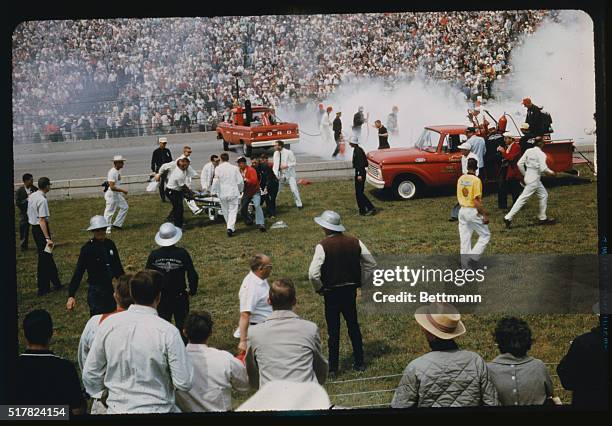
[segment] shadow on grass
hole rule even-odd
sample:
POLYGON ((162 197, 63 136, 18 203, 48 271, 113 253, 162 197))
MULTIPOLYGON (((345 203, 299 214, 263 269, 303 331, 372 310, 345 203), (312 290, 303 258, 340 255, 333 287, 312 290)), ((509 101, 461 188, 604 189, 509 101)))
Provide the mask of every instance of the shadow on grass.
MULTIPOLYGON (((377 360, 384 356, 392 353, 392 349, 386 341, 382 340, 365 340, 363 343, 363 348, 365 356, 365 359, 366 368, 369 360, 377 360)), ((352 351, 349 356, 340 357, 340 372, 345 371, 345 372, 352 371, 353 363, 352 351)))

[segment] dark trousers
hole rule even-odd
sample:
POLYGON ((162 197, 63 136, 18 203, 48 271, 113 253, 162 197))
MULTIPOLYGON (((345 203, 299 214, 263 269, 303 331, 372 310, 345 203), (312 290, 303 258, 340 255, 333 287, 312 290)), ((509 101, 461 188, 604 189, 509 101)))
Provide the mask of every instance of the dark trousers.
POLYGON ((184 221, 184 204, 183 206, 184 195, 182 191, 171 190, 166 188, 166 195, 170 200, 172 204, 172 209, 170 213, 167 218, 168 221, 173 223, 176 227, 182 228, 184 221))
POLYGON ((353 349, 354 365, 363 365, 363 348, 362 337, 357 317, 356 298, 356 287, 346 287, 332 290, 324 294, 325 308, 325 315, 328 333, 329 363, 329 371, 338 371, 339 361, 340 325, 340 314, 344 317, 353 349))
POLYGON ((27 215, 20 212, 19 228, 20 238, 20 249, 28 249, 29 229, 30 227, 27 215))
POLYGON ((266 204, 266 211, 269 216, 276 216, 276 200, 278 193, 279 185, 277 181, 273 183, 269 182, 267 185, 267 189, 268 193, 262 200, 262 205, 264 200, 266 204))
POLYGON ((47 243, 44 235, 39 224, 32 227, 32 234, 37 247, 38 256, 37 275, 37 281, 38 293, 41 294, 47 293, 50 289, 50 283, 57 288, 61 285, 57 268, 52 254, 48 253, 44 251, 47 243))
POLYGON ((334 135, 334 137, 336 145, 335 149, 332 155, 332 157, 336 157, 338 155, 340 148, 340 133, 338 133, 334 135))
POLYGON ((159 184, 158 186, 160 197, 161 200, 165 202, 166 201, 165 188, 165 180, 162 178, 160 178, 159 184))
POLYGON ((178 328, 185 343, 188 342, 182 332, 185 321, 189 311, 189 296, 185 293, 178 295, 162 295, 160 303, 157 309, 160 317, 170 322, 173 316, 175 325, 178 328))
POLYGON ((373 205, 367 197, 364 192, 365 186, 365 171, 360 182, 355 176, 355 191, 356 199, 359 210, 362 214, 374 209, 373 205))
POLYGON ((252 198, 243 194, 240 201, 239 211, 241 216, 244 221, 245 225, 252 225, 254 220, 253 221, 253 217, 249 214, 248 208, 250 201, 251 203, 252 198))
POLYGON ((507 198, 510 193, 512 195, 513 205, 520 195, 522 190, 519 180, 512 178, 514 179, 504 179, 499 182, 498 195, 498 207, 501 209, 508 209, 507 198))

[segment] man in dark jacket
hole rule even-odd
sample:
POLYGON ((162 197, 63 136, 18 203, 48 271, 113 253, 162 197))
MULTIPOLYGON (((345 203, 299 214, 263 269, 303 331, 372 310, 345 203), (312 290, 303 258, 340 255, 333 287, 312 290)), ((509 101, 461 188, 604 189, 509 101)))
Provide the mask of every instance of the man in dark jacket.
POLYGON ((39 189, 33 184, 33 176, 27 172, 22 178, 23 184, 15 193, 15 203, 19 211, 19 217, 20 247, 22 251, 28 250, 28 241, 30 224, 29 224, 27 212, 28 212, 28 196, 39 189))
POLYGON ((334 158, 338 155, 340 148, 340 142, 342 130, 341 112, 337 112, 336 117, 333 122, 332 128, 334 133, 334 139, 336 143, 336 147, 332 155, 333 159, 334 158))
POLYGON ((359 210, 359 214, 363 216, 369 216, 375 214, 375 208, 367 197, 364 192, 368 164, 366 155, 364 151, 355 140, 351 140, 350 145, 353 149, 353 154, 352 163, 355 170, 355 188, 356 198, 359 210))
POLYGON ((260 180, 260 187, 262 191, 262 207, 265 201, 266 207, 266 213, 270 218, 274 219, 276 215, 276 200, 279 187, 279 183, 278 179, 274 173, 272 168, 268 161, 268 156, 266 153, 262 153, 256 169, 260 180))
POLYGON ((69 296, 66 306, 67 310, 73 310, 76 304, 76 293, 81 282, 83 275, 87 270, 88 276, 88 303, 90 310, 90 316, 112 312, 116 309, 116 302, 114 298, 113 278, 117 278, 125 273, 120 259, 118 250, 114 242, 107 238, 106 230, 109 225, 104 216, 97 215, 91 218, 90 225, 87 230, 93 232, 93 237, 82 246, 75 270, 69 286, 69 296))
MULTIPOLYGON (((162 273, 164 277, 164 283, 161 294, 161 301, 157 308, 159 316, 169 321, 174 317, 176 327, 182 332, 184 323, 189 311, 189 298, 197 293, 199 277, 190 255, 186 250, 175 245, 182 237, 181 229, 168 222, 161 225, 159 231, 155 237, 155 241, 161 247, 152 251, 147 259, 146 268, 162 273), (186 285, 186 276, 189 283, 189 290, 186 285)), ((187 341, 183 335, 183 341, 187 341)))
POLYGON ((326 236, 316 247, 312 261, 309 268, 309 279, 316 292, 323 295, 325 306, 325 316, 328 330, 329 366, 330 379, 337 373, 339 365, 339 348, 340 314, 344 317, 353 349, 354 364, 353 368, 357 371, 365 371, 362 337, 358 321, 356 304, 357 290, 376 266, 376 262, 365 245, 357 239, 343 234, 344 230, 339 213, 327 210, 313 220, 320 225, 326 236))
MULTIPOLYGON (((156 174, 159 173, 159 169, 163 164, 168 163, 172 161, 172 156, 170 150, 166 148, 167 144, 167 138, 163 137, 158 138, 159 148, 153 151, 151 163, 151 171, 156 174)), ((160 179, 158 188, 161 200, 165 203, 166 199, 164 188, 165 186, 165 179, 160 179)))
POLYGON ((191 120, 185 110, 183 110, 179 119, 179 125, 181 130, 181 134, 186 132, 191 133, 191 120))
POLYGON ((527 112, 525 122, 528 126, 528 129, 520 139, 520 145, 523 146, 527 140, 535 138, 535 137, 545 135, 543 134, 547 132, 543 129, 543 123, 544 117, 542 113, 542 108, 537 106, 533 104, 530 98, 524 98, 522 101, 523 106, 527 107, 527 112))
POLYGON ((572 400, 572 405, 577 408, 586 409, 606 409, 608 405, 608 360, 607 351, 604 347, 602 332, 600 325, 587 333, 577 337, 573 340, 567 353, 557 366, 557 373, 562 384, 565 389, 573 391, 572 400))

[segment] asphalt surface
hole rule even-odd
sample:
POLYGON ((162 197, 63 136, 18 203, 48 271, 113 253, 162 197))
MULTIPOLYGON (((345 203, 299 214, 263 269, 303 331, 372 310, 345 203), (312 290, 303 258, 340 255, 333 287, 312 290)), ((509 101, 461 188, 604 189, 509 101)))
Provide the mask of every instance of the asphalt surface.
MULTIPOLYGON (((42 147, 31 146, 26 149, 22 147, 15 147, 14 160, 14 182, 20 182, 23 173, 31 173, 36 177, 47 176, 53 180, 57 180, 101 177, 106 175, 112 166, 112 156, 118 154, 123 155, 127 160, 123 171, 123 175, 133 175, 150 173, 151 154, 156 147, 154 136, 147 138, 125 138, 127 146, 113 147, 96 147, 96 140, 74 142, 64 152, 49 152, 42 147)), ((186 135, 169 135, 168 147, 171 151, 174 159, 182 154, 182 147, 186 144, 192 147, 193 152, 191 156, 192 164, 198 172, 209 159, 212 154, 219 154, 223 152, 221 140, 217 140, 214 132, 186 135)), ((335 161, 330 158, 323 158, 299 152, 299 147, 294 149, 298 163, 306 163, 326 161, 335 161)), ((231 162, 242 155, 242 147, 232 148, 229 152, 231 162)), ((269 149, 270 157, 273 151, 269 149)))

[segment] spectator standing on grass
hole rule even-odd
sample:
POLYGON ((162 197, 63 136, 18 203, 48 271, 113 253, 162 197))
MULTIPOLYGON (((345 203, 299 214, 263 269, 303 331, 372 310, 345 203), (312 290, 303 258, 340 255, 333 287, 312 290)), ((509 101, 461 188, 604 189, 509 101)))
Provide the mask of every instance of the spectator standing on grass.
MULTIPOLYGON (((604 337, 600 324, 589 332, 576 337, 571 343, 567 353, 557 366, 557 373, 564 388, 572 392, 572 406, 581 409, 606 409, 609 405, 608 394, 609 390, 608 375, 608 351, 604 344, 604 337)), ((599 319, 600 311, 600 305, 598 302, 593 308, 599 319)))
POLYGON ((320 384, 324 384, 327 376, 328 364, 323 355, 318 327, 312 322, 300 318, 293 310, 297 302, 295 288, 292 282, 286 279, 281 279, 273 282, 269 291, 268 302, 272 307, 272 311, 264 322, 251 326, 249 332, 246 359, 246 363, 249 379, 253 388, 259 388, 269 382, 276 380, 286 380, 294 382, 312 382, 316 381, 320 384))
POLYGON ((498 394, 500 405, 507 406, 530 405, 543 405, 547 403, 552 403, 553 393, 553 387, 552 380, 545 365, 541 360, 533 358, 527 355, 532 343, 531 331, 526 321, 513 317, 504 317, 497 324, 493 336, 501 354, 487 364, 488 369, 498 394))
POLYGON ((242 353, 246 352, 247 348, 248 331, 250 326, 264 322, 272 312, 272 307, 268 304, 268 300, 270 287, 267 280, 271 273, 272 267, 272 263, 270 258, 263 254, 256 254, 250 261, 250 271, 243 280, 239 291, 240 311, 239 325, 234 333, 234 337, 240 339, 238 346, 239 351, 242 353))
POLYGON ((38 296, 42 296, 50 292, 50 283, 53 284, 54 289, 58 290, 64 287, 61 283, 52 252, 55 243, 51 240, 52 235, 50 230, 49 221, 50 214, 46 195, 51 189, 51 183, 48 177, 42 177, 38 179, 38 190, 31 194, 28 198, 28 221, 32 228, 32 235, 37 247, 38 256, 37 271, 37 280, 38 296))
POLYGON ((175 402, 175 390, 190 391, 193 380, 193 367, 188 358, 180 333, 176 327, 159 317, 156 309, 160 302, 161 294, 161 283, 153 279, 150 273, 142 271, 136 274, 130 282, 130 290, 134 303, 123 313, 111 316, 102 323, 95 337, 83 369, 83 380, 87 393, 94 398, 99 398, 106 407, 109 414, 171 413, 180 411, 175 402))
POLYGON ((460 177, 457 182, 456 189, 456 194, 460 209, 458 215, 458 227, 460 239, 461 266, 468 269, 470 262, 476 262, 485 250, 489 242, 491 234, 488 226, 489 220, 483 206, 482 199, 482 183, 478 176, 476 176, 477 162, 475 158, 469 158, 467 164, 468 172, 460 177), (478 239, 475 245, 472 247, 472 236, 475 231, 478 235, 478 239))
POLYGON ((209 338, 213 331, 214 322, 208 312, 193 312, 188 315, 183 327, 183 334, 189 339, 186 347, 187 355, 194 368, 194 376, 193 385, 190 391, 177 391, 176 396, 177 404, 183 412, 197 412, 230 411, 232 407, 232 390, 242 393, 249 391, 249 385, 246 368, 243 363, 230 353, 207 345, 209 338))
POLYGON ((192 259, 187 249, 175 246, 182 237, 182 230, 170 223, 163 223, 155 236, 155 241, 160 248, 154 250, 150 253, 146 263, 146 269, 154 270, 160 272, 164 278, 164 284, 161 296, 161 301, 157 309, 159 316, 170 322, 173 316, 177 328, 182 331, 185 320, 189 312, 190 298, 196 295, 198 287, 199 276, 194 267, 192 259))
POLYGON ((276 202, 279 186, 279 181, 273 170, 272 166, 270 165, 268 156, 266 153, 262 153, 257 168, 259 177, 262 196, 262 205, 266 203, 266 213, 273 221, 276 217, 276 202))
POLYGON ((302 209, 303 207, 296 179, 296 175, 295 168, 297 163, 294 152, 284 147, 284 141, 276 141, 275 150, 273 157, 273 171, 279 182, 279 188, 278 192, 280 192, 281 186, 288 183, 296 205, 298 209, 302 209))
POLYGON ((237 161, 238 166, 244 179, 244 189, 241 197, 240 206, 240 213, 247 226, 252 225, 252 220, 248 211, 249 205, 252 201, 255 211, 255 223, 262 233, 266 231, 264 214, 261 205, 261 189, 257 172, 254 167, 247 165, 246 157, 240 157, 237 161))
POLYGON ((125 220, 129 206, 124 197, 129 192, 121 186, 121 175, 120 171, 124 166, 125 158, 120 155, 113 156, 113 167, 108 171, 107 178, 108 187, 105 191, 105 195, 106 207, 104 212, 104 216, 109 225, 106 230, 106 234, 110 234, 113 227, 121 229, 125 220), (118 209, 119 211, 113 223, 113 216, 118 209))
POLYGON ((16 190, 15 195, 15 203, 19 211, 19 224, 20 248, 23 252, 28 249, 29 234, 30 224, 28 218, 28 199, 31 194, 39 189, 33 184, 33 175, 27 173, 22 176, 23 185, 16 190))
POLYGON ((356 238, 344 235, 345 228, 338 213, 327 210, 313 220, 324 230, 325 237, 315 248, 315 252, 309 268, 309 279, 317 293, 323 295, 325 307, 325 317, 327 325, 329 356, 329 372, 333 375, 337 374, 339 366, 340 314, 345 319, 353 350, 353 369, 357 371, 365 371, 362 336, 357 316, 357 308, 356 304, 357 290, 368 278, 375 266, 376 262, 366 246, 356 238))
POLYGON ((70 415, 79 415, 86 414, 87 404, 82 391, 77 371, 73 363, 55 355, 50 349, 50 344, 53 333, 53 325, 51 315, 45 310, 40 309, 29 312, 23 320, 23 330, 26 341, 26 351, 17 358, 16 368, 17 386, 9 395, 10 404, 22 406, 27 405, 69 405, 70 415))
MULTIPOLYGON (((111 315, 127 310, 133 302, 130 292, 129 286, 129 282, 133 276, 132 274, 125 274, 118 278, 113 295, 116 302, 116 309, 112 312, 92 316, 86 324, 80 337, 77 354, 79 366, 82 372, 89 352, 94 339, 95 335, 103 321, 111 315)), ((91 410, 91 414, 106 414, 106 409, 99 399, 93 398, 91 410)))
POLYGON ((120 258, 118 250, 114 242, 108 238, 105 231, 109 224, 103 216, 97 215, 90 218, 90 225, 86 230, 92 232, 92 238, 82 246, 74 273, 69 286, 69 295, 66 305, 67 310, 73 310, 76 304, 75 296, 84 274, 87 270, 88 276, 88 294, 87 299, 91 316, 111 312, 116 309, 116 301, 114 297, 113 280, 125 274, 120 258))
MULTIPOLYGON (((160 173, 160 169, 163 165, 172 161, 172 156, 171 152, 167 147, 167 137, 159 137, 158 140, 159 147, 154 150, 152 155, 151 164, 151 171, 156 174, 160 173)), ((165 179, 160 179, 158 187, 161 201, 164 202, 166 201, 165 188, 165 179)))
POLYGON ((454 339, 464 334, 466 330, 459 313, 453 305, 437 303, 418 308, 415 314, 416 321, 421 328, 432 351, 411 361, 405 369, 391 403, 391 408, 428 407, 456 407, 495 406, 499 405, 497 392, 484 359, 475 352, 460 349, 454 339))

